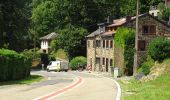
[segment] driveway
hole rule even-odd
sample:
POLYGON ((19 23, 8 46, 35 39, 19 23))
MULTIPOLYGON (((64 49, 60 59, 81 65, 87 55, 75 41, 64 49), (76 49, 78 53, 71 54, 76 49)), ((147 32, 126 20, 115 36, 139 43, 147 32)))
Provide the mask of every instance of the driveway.
POLYGON ((42 75, 46 78, 42 81, 38 83, 34 83, 29 85, 16 85, 4 86, 0 86, 0 94, 1 100, 33 100, 39 99, 44 100, 48 99, 55 100, 115 100, 116 96, 117 89, 115 84, 112 80, 105 77, 97 76, 90 73, 80 72, 54 72, 36 71, 32 71, 31 74, 42 75))

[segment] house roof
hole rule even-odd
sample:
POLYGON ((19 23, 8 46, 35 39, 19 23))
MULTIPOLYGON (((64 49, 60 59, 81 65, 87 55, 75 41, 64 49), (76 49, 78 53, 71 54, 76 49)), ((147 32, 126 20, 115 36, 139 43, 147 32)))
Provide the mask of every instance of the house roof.
POLYGON ((99 29, 97 29, 97 30, 93 32, 87 36, 85 37, 93 37, 99 34, 100 34, 99 31, 99 29))
POLYGON ((57 34, 54 32, 53 32, 49 34, 40 38, 40 40, 50 40, 56 38, 57 34))
MULTIPOLYGON (((136 16, 132 17, 131 18, 128 22, 126 19, 127 18, 124 18, 113 20, 113 24, 108 25, 107 27, 121 26, 128 23, 132 21, 135 21, 136 20, 136 16)), ((148 13, 144 13, 144 14, 139 15, 139 18, 147 16, 149 16, 154 19, 166 26, 169 27, 170 27, 167 23, 164 22, 153 16, 148 13)))
MULTIPOLYGON (((128 23, 136 20, 136 16, 133 17, 132 16, 130 20, 126 20, 126 18, 122 18, 114 20, 113 19, 113 23, 105 27, 107 27, 122 26, 128 23)), ((114 31, 110 32, 100 33, 99 30, 100 29, 97 30, 93 32, 89 35, 86 37, 93 37, 100 34, 102 36, 109 36, 110 34, 110 36, 114 34, 115 33, 117 33, 115 31, 113 32, 114 31)), ((154 19, 166 26, 169 27, 170 27, 167 23, 166 23, 153 16, 148 13, 143 14, 139 15, 139 18, 146 16, 149 16, 154 19)))

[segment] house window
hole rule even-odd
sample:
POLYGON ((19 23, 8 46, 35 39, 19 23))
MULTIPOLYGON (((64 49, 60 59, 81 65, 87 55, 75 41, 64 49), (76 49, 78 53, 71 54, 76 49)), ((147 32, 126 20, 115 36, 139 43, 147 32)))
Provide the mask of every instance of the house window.
POLYGON ((95 41, 93 39, 93 48, 95 48, 95 41))
POLYGON ((106 48, 109 48, 109 42, 110 41, 106 40, 106 48))
POLYGON ((110 44, 110 48, 113 48, 113 41, 111 39, 110 44))
POLYGON ((156 26, 152 25, 150 27, 150 34, 155 35, 156 33, 156 26))
POLYGON ((99 29, 101 33, 104 32, 105 32, 105 26, 99 26, 99 29))
POLYGON ((105 65, 105 58, 103 58, 102 64, 105 65))
POLYGON ((114 65, 113 64, 113 60, 111 58, 110 60, 110 66, 114 65))
POLYGON ((96 64, 100 64, 100 58, 97 57, 96 60, 96 64))
POLYGON ((103 48, 105 48, 105 40, 103 40, 103 48))
POLYGON ((88 39, 87 44, 87 46, 90 47, 90 41, 88 39))
POLYGON ((146 44, 145 40, 138 40, 138 51, 145 51, 146 49, 146 44))
POLYGON ((96 47, 100 47, 101 45, 101 41, 100 40, 96 40, 96 47))
POLYGON ((143 28, 143 34, 146 35, 149 33, 149 27, 146 25, 144 25, 143 28))
POLYGON ((154 25, 149 25, 151 26, 145 25, 143 27, 143 31, 142 31, 144 35, 155 35, 156 33, 156 26, 154 25))

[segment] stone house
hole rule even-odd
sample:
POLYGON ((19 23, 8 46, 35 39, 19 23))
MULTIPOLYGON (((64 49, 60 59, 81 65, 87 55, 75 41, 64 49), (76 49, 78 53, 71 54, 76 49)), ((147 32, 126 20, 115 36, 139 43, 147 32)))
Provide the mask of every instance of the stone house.
POLYGON ((50 46, 50 42, 54 39, 56 38, 57 34, 54 32, 53 32, 49 34, 40 38, 41 42, 41 52, 46 53, 48 54, 50 51, 51 47, 50 46))
MULTIPOLYGON (((121 68, 124 67, 124 61, 122 60, 124 56, 123 55, 121 51, 114 47, 114 36, 116 32, 116 30, 120 27, 127 27, 134 28, 135 30, 136 17, 132 17, 128 16, 129 17, 114 20, 110 23, 104 23, 98 24, 99 28, 97 30, 86 37, 87 39, 87 66, 93 67, 92 68, 93 71, 98 71, 109 72, 111 71, 111 67, 109 66, 113 66, 121 68)), ((141 63, 142 59, 146 59, 147 54, 146 51, 149 44, 152 39, 158 37, 170 37, 170 27, 165 23, 161 21, 155 17, 147 13, 140 15, 139 16, 139 24, 138 43, 138 49, 137 53, 138 59, 138 65, 141 63)))

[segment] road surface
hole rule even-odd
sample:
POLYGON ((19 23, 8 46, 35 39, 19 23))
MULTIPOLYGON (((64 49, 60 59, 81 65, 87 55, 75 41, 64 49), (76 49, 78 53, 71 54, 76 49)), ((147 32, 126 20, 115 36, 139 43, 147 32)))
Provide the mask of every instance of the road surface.
POLYGON ((104 77, 93 75, 92 73, 80 72, 52 72, 38 71, 34 71, 30 73, 32 74, 41 75, 45 77, 46 78, 42 81, 37 83, 35 83, 28 85, 14 85, 0 86, 0 100, 115 100, 116 96, 117 90, 116 84, 111 79, 104 77))

